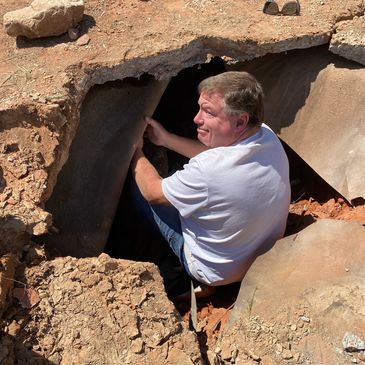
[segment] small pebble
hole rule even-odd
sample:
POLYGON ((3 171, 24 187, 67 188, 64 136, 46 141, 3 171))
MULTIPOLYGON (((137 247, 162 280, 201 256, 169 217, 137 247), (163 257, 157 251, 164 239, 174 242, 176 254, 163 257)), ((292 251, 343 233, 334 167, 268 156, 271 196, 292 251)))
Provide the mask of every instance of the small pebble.
POLYGON ((348 352, 354 352, 361 351, 365 350, 365 344, 363 340, 357 336, 351 333, 347 332, 346 332, 343 338, 342 342, 344 350, 348 352))
POLYGON ((286 360, 288 360, 292 358, 293 358, 293 356, 290 350, 285 349, 282 354, 282 358, 286 360))
POLYGON ((70 39, 71 40, 73 41, 79 38, 80 33, 78 29, 76 28, 70 28, 68 31, 68 35, 70 39))
POLYGON ((3 193, 1 193, 0 196, 0 202, 4 202, 8 197, 8 195, 3 193))
POLYGON ((360 352, 358 356, 358 359, 363 362, 365 362, 365 353, 364 352, 360 352))
POLYGON ((259 361, 262 359, 257 355, 255 354, 250 351, 249 354, 249 355, 253 360, 258 362, 259 361))
POLYGON ((301 316, 300 319, 304 322, 309 323, 310 322, 310 318, 306 316, 301 316))
POLYGON ((301 357, 301 353, 297 352, 299 353, 295 353, 293 357, 294 361, 299 362, 301 357))
POLYGON ((17 201, 12 197, 10 197, 7 201, 8 204, 12 205, 16 205, 17 203, 17 201))
POLYGON ((90 37, 86 34, 83 35, 79 38, 77 39, 76 44, 76 45, 81 46, 87 45, 90 41, 90 37))

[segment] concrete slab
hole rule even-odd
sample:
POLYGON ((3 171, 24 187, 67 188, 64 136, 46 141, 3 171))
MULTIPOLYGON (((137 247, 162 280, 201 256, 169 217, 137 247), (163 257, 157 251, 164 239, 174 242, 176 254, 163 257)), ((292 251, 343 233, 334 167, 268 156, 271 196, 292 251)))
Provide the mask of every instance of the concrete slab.
POLYGON ((365 66, 365 17, 363 16, 361 17, 355 17, 354 19, 338 23, 336 27, 336 32, 331 38, 329 50, 334 53, 351 60, 353 60, 365 66))
POLYGON ((257 259, 251 267, 243 281, 229 324, 221 338, 223 343, 235 344, 240 353, 254 353, 260 357, 268 354, 277 364, 279 360, 296 357, 308 360, 310 364, 346 363, 349 358, 341 342, 348 331, 361 339, 365 339, 365 309, 364 305, 365 269, 363 262, 365 255, 365 229, 362 224, 331 220, 322 220, 316 222, 297 234, 282 239, 268 252, 257 259))
POLYGON ((365 69, 356 63, 341 58, 331 54, 325 47, 290 52, 286 55, 269 55, 257 60, 249 62, 231 66, 230 69, 246 70, 254 74, 263 85, 265 93, 265 107, 266 121, 293 150, 300 156, 325 180, 339 192, 349 201, 358 197, 365 197, 364 173, 365 169, 365 87, 365 69))

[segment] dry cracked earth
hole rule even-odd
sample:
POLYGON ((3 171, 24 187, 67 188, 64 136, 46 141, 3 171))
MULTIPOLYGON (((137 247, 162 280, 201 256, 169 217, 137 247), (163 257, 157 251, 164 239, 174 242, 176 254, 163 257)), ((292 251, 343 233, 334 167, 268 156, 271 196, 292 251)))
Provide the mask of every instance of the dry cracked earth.
MULTIPOLYGON (((364 2, 360 0, 301 0, 301 13, 297 16, 269 16, 262 13, 263 2, 255 0, 192 0, 106 1, 90 0, 85 3, 84 17, 78 28, 88 41, 72 41, 67 34, 40 39, 13 38, 0 31, 0 311, 1 317, 0 364, 247 364, 360 364, 365 361, 364 262, 365 192, 363 188, 365 77, 364 2), (116 206, 106 208, 97 200, 81 210, 84 221, 88 210, 102 212, 96 227, 98 243, 70 256, 50 254, 42 244, 50 232, 59 245, 72 251, 73 243, 55 220, 64 203, 55 192, 68 161, 74 161, 74 141, 83 141, 81 132, 89 129, 83 120, 82 110, 92 87, 114 81, 142 79, 147 74, 158 80, 156 85, 135 97, 137 106, 144 102, 142 110, 124 107, 120 112, 129 115, 122 127, 110 132, 125 149, 124 156, 113 155, 101 162, 109 166, 121 163, 126 174, 133 145, 141 128, 137 121, 145 112, 152 114, 168 82, 183 70, 206 63, 218 56, 228 70, 239 66, 261 76, 267 98, 266 108, 281 124, 275 126, 276 131, 316 172, 301 167, 300 179, 293 179, 293 195, 286 236, 272 250, 258 258, 244 279, 240 288, 220 288, 216 298, 198 304, 198 331, 189 330, 189 308, 177 308, 167 297, 158 267, 152 263, 112 258, 104 253, 105 233, 110 230, 113 214, 105 218, 116 206), (320 143, 306 127, 320 115, 328 132, 320 136, 320 143), (325 149, 332 150, 336 160, 347 160, 346 168, 329 163, 323 168, 319 162, 326 158, 325 149), (329 127, 324 120, 336 120, 338 114, 342 119, 329 127), (358 116, 357 124, 353 125, 346 115, 358 116), (331 131, 338 131, 334 144, 331 131), (332 187, 325 186, 316 173, 332 187)), ((112 193, 109 185, 97 186, 95 196, 109 201, 120 200, 111 194, 121 190, 125 176, 120 175, 112 193)), ((27 0, 0 2, 0 19, 7 12, 29 5, 27 0)), ((115 180, 111 172, 103 177, 103 181, 115 180)), ((84 181, 71 174, 71 182, 84 181)), ((94 145, 103 143, 92 136, 94 145)), ((65 184, 66 195, 73 188, 65 184)), ((93 156, 96 165, 101 154, 93 156)), ((85 145, 79 144, 80 155, 85 145)))

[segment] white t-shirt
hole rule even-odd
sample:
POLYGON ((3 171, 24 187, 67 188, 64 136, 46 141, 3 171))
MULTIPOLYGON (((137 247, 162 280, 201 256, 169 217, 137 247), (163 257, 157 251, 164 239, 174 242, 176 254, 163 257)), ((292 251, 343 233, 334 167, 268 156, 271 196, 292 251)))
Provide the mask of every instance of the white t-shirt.
POLYGON ((184 251, 191 274, 199 281, 211 285, 222 285, 242 280, 250 261, 258 249, 272 244, 284 234, 290 198, 289 170, 287 157, 279 140, 275 134, 267 125, 263 124, 260 130, 249 138, 229 146, 210 149, 199 154, 190 160, 188 164, 171 176, 162 180, 162 187, 165 197, 179 211, 184 241, 184 251))

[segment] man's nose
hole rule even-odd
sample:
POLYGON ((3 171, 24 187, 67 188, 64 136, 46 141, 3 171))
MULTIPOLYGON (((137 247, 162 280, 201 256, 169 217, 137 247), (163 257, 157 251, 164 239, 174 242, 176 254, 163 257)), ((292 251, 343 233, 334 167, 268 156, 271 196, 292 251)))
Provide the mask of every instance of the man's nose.
POLYGON ((197 124, 199 124, 201 121, 201 111, 200 109, 194 118, 194 122, 197 124))

